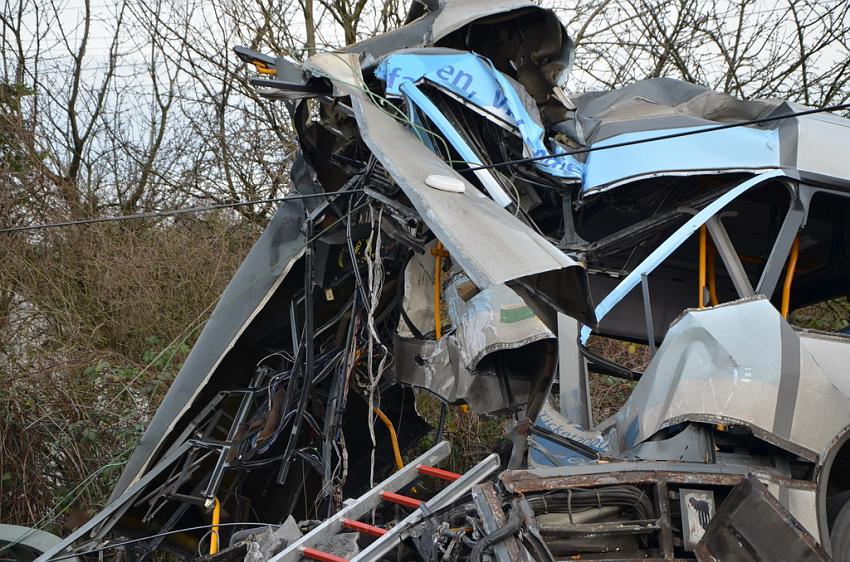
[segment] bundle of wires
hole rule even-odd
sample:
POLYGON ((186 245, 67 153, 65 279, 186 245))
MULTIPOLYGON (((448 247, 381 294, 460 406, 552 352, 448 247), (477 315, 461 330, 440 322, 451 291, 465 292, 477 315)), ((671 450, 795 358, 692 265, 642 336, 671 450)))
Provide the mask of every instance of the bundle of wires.
POLYGON ((631 508, 636 514, 638 520, 645 520, 654 518, 654 508, 651 498, 642 490, 638 487, 629 485, 613 485, 596 488, 556 490, 540 494, 528 495, 527 499, 535 514, 552 513, 569 513, 571 518, 573 513, 609 506, 631 508))

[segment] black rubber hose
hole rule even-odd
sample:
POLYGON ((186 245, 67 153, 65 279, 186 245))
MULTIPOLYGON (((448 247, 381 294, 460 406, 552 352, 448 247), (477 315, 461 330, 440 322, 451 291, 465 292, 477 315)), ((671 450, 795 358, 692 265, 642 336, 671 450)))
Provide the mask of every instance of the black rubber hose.
POLYGON ((502 541, 518 532, 522 526, 523 520, 520 514, 520 510, 514 507, 506 524, 478 540, 471 554, 470 562, 481 562, 483 553, 489 547, 502 541))

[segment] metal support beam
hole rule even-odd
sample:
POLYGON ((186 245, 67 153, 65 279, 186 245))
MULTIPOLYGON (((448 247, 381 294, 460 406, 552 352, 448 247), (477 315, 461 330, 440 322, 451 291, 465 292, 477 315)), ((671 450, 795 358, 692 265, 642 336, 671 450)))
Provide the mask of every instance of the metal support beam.
POLYGON ((591 428, 592 418, 590 413, 591 405, 585 358, 580 352, 578 341, 580 325, 574 318, 558 313, 559 362, 558 366, 560 406, 560 412, 568 420, 587 429, 591 428))
MULTIPOLYGON (((482 521, 484 530, 488 535, 505 525, 507 519, 504 512, 499 498, 494 486, 490 481, 472 487, 472 497, 482 521)), ((502 541, 495 543, 492 547, 497 562, 510 562, 521 560, 521 556, 519 546, 515 537, 511 536, 502 541)))
POLYGON ((660 528, 659 533, 659 544, 664 560, 673 560, 675 555, 671 516, 669 504, 669 490, 665 482, 656 482, 654 486, 654 495, 656 514, 660 528))
POLYGON ((719 216, 715 215, 708 219, 705 223, 710 233, 715 246, 722 260, 736 290, 740 298, 752 297, 755 292, 743 266, 725 228, 722 223, 719 216))
POLYGON ((647 338, 651 351, 651 356, 654 356, 657 350, 654 329, 649 289, 648 274, 644 273, 641 276, 641 280, 643 299, 647 338))
POLYGON ((797 191, 796 196, 792 196, 791 205, 786 215, 770 254, 755 292, 770 299, 775 291, 795 239, 807 216, 813 191, 809 186, 799 185, 797 191))

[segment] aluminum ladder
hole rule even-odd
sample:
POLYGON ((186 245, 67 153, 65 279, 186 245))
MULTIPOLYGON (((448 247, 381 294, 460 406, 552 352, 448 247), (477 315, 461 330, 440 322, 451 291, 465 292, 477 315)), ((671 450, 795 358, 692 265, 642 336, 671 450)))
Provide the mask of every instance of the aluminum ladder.
POLYGON ((401 544, 406 532, 422 520, 426 514, 455 502, 471 491, 472 487, 486 479, 497 470, 500 464, 498 455, 492 454, 464 474, 458 474, 433 467, 450 454, 451 448, 447 441, 442 441, 410 463, 358 498, 348 503, 345 507, 272 558, 269 562, 297 562, 301 560, 311 560, 319 562, 362 562, 376 560, 401 544), (350 560, 314 548, 330 537, 347 530, 354 531, 378 538, 350 560), (384 529, 359 521, 382 502, 394 503, 414 510, 391 529, 384 529), (430 476, 449 481, 449 485, 428 501, 423 501, 396 493, 421 476, 430 476))

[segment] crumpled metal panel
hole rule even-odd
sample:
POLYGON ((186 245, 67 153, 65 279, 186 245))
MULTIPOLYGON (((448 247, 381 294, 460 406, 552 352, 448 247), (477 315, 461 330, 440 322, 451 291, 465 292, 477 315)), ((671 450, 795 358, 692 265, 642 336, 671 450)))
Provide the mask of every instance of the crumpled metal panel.
POLYGON ((536 468, 582 464, 593 461, 601 454, 607 454, 610 445, 599 430, 586 430, 568 420, 547 400, 544 404, 534 423, 533 429, 539 429, 529 439, 529 468, 536 468))
POLYGON ((374 74, 386 83, 386 95, 400 96, 407 91, 402 87, 407 83, 414 84, 422 80, 451 93, 492 121, 517 133, 524 142, 524 155, 536 157, 552 154, 554 158, 534 162, 535 166, 552 175, 572 179, 581 179, 583 166, 573 156, 554 157, 566 151, 554 141, 550 141, 555 148, 552 152, 545 143, 546 133, 542 125, 538 109, 522 86, 495 69, 492 62, 483 57, 470 52, 448 50, 427 49, 392 54, 383 59, 374 74))
POLYGON ((544 339, 556 339, 554 335, 515 292, 506 286, 502 285, 493 286, 466 299, 460 295, 459 288, 470 283, 464 274, 457 274, 447 286, 445 292, 445 297, 454 328, 452 336, 458 343, 459 358, 465 367, 476 370, 485 356, 500 350, 513 349, 544 339))
MULTIPOLYGON (((850 133, 850 120, 829 113, 774 120, 765 124, 734 128, 596 151, 586 157, 582 196, 589 196, 644 178, 663 176, 734 173, 740 171, 755 172, 780 168, 805 180, 826 182, 846 186, 850 185, 850 167, 840 151, 850 133)), ((574 98, 575 116, 558 124, 556 128, 582 145, 595 148, 681 133, 689 133, 709 127, 782 115, 811 109, 805 106, 774 100, 743 100, 694 84, 668 78, 656 78, 640 81, 611 91, 587 93, 574 98)))
POLYGON ((424 253, 412 255, 403 271, 403 295, 401 305, 404 315, 400 316, 397 330, 397 334, 403 338, 412 338, 416 336, 414 329, 421 335, 428 334, 435 331, 434 304, 433 288, 434 280, 435 258, 430 252, 436 245, 436 240, 426 245, 424 253))
MULTIPOLYGON (((494 286, 465 299, 458 288, 471 284, 465 275, 457 274, 447 286, 444 294, 453 328, 439 340, 417 340, 406 338, 396 338, 396 378, 400 382, 429 390, 450 403, 467 402, 477 413, 494 413, 505 409, 509 406, 501 389, 501 383, 491 364, 483 364, 488 356, 498 351, 517 350, 541 340, 555 340, 555 336, 513 290, 503 285, 494 286)), ((529 388, 528 380, 512 377, 511 384, 518 405, 526 401, 529 388)), ((537 372, 529 363, 527 372, 521 373, 528 379, 553 376, 553 372, 537 372)), ((416 263, 410 263, 407 268, 417 268, 416 263)))
POLYGON ((376 105, 365 91, 357 57, 351 54, 322 53, 311 57, 305 66, 312 72, 321 74, 331 79, 335 87, 350 96, 363 140, 405 193, 421 217, 475 284, 482 289, 506 283, 517 282, 563 313, 574 317, 589 325, 596 325, 584 268, 510 213, 498 206, 425 146, 409 129, 386 110, 376 105), (442 175, 462 181, 466 187, 465 193, 451 193, 429 187, 424 181, 431 175, 442 175))
POLYGON ((564 123, 565 132, 582 144, 590 145, 629 132, 666 130, 676 128, 693 127, 750 120, 767 116, 783 103, 776 100, 740 100, 728 94, 717 92, 706 87, 670 78, 662 77, 638 81, 610 91, 591 92, 575 96, 572 100, 576 107, 575 120, 570 124, 564 123))
POLYGON ((362 54, 365 66, 370 66, 386 54, 403 49, 418 47, 432 47, 452 33, 478 21, 496 16, 506 18, 534 12, 541 13, 560 29, 560 37, 551 37, 553 44, 561 44, 556 61, 561 66, 560 71, 553 77, 556 84, 564 85, 574 60, 574 46, 565 29, 553 11, 542 8, 527 0, 440 0, 438 9, 424 14, 408 22, 404 26, 364 40, 344 48, 339 52, 362 54))
MULTIPOLYGON (((461 366, 457 354, 457 347, 444 338, 439 341, 398 338, 395 343, 394 353, 396 364, 405 366, 395 370, 396 382, 427 390, 446 402, 454 404, 467 403, 474 412, 484 414, 504 411, 508 406, 502 394, 499 379, 494 376, 477 376, 461 366)), ((516 388, 519 400, 523 401, 527 394, 527 383, 524 389, 516 388)))
POLYGON ((612 443, 624 451, 649 438, 661 429, 683 421, 746 425, 759 437, 811 460, 815 459, 850 422, 850 399, 836 387, 801 338, 765 298, 753 298, 702 310, 689 310, 670 328, 664 342, 624 407, 603 425, 610 426, 612 443))

